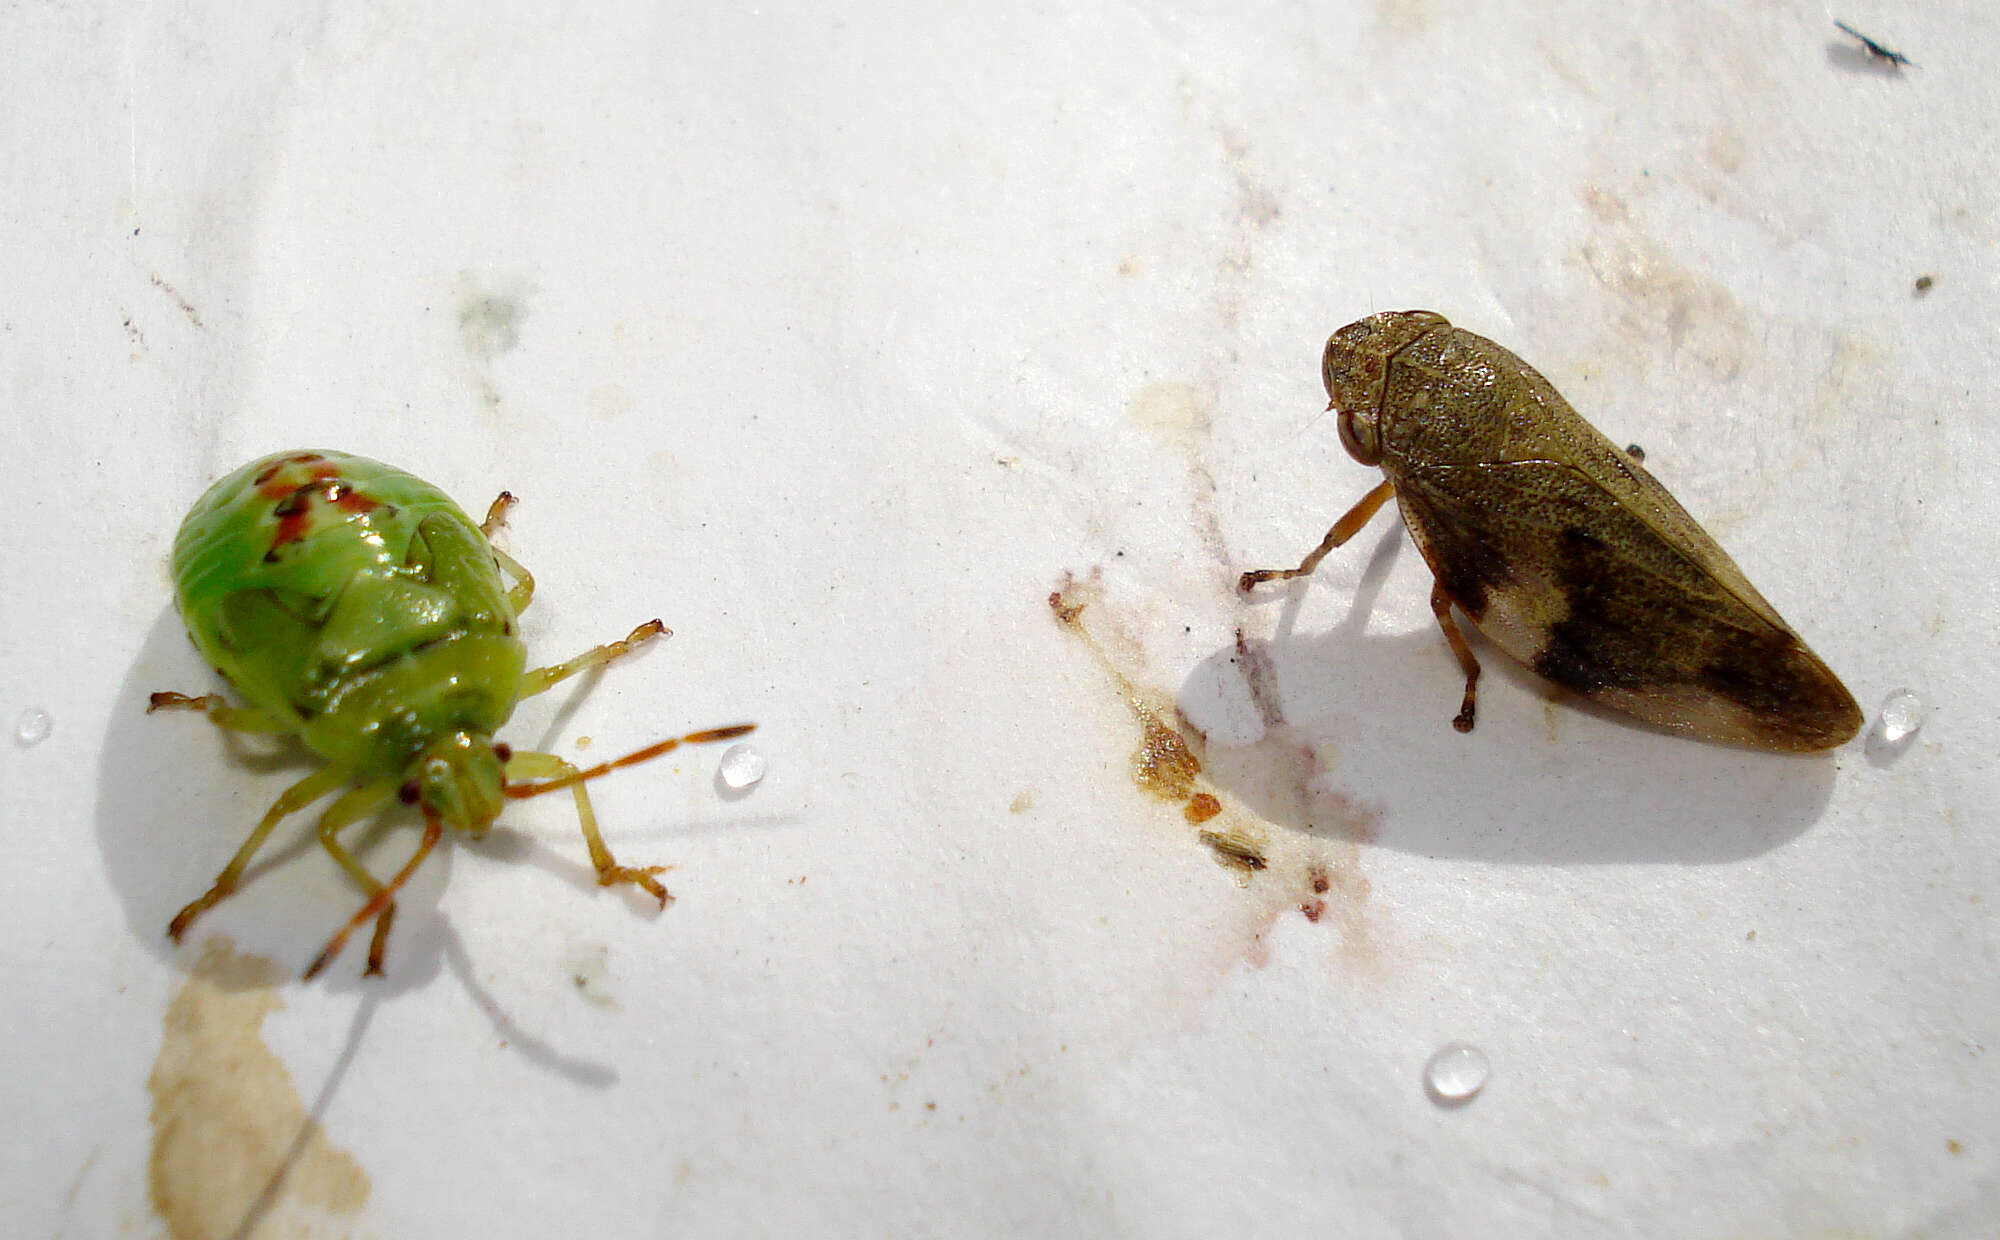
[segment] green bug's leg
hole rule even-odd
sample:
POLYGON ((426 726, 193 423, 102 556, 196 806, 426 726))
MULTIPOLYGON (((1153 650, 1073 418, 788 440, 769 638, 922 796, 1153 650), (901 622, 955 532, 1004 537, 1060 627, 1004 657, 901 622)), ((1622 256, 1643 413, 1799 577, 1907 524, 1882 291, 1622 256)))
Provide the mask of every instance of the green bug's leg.
POLYGON ((1393 494, 1393 484, 1385 481, 1368 493, 1335 523, 1318 546, 1296 568, 1287 570, 1255 570, 1243 573, 1238 582, 1238 590, 1246 592, 1259 583, 1276 580, 1286 580, 1310 574, 1329 553, 1349 540, 1362 529, 1393 494))
POLYGON ((370 898, 328 942, 303 975, 302 980, 311 980, 338 954, 353 931, 371 919, 378 919, 375 941, 370 954, 370 972, 380 973, 378 954, 387 928, 381 918, 393 908, 393 894, 409 879, 439 840, 442 833, 442 819, 435 813, 426 809, 424 813, 426 828, 418 848, 397 874, 370 898))
POLYGON ((179 943, 188 928, 199 915, 231 894, 252 858, 281 819, 305 807, 348 781, 347 772, 336 767, 325 767, 288 788, 271 807, 206 893, 183 908, 171 921, 168 931, 170 938, 179 943))
MULTIPOLYGON (((397 786, 394 781, 378 781, 355 788, 335 801, 322 816, 317 827, 317 836, 322 846, 351 878, 372 898, 380 894, 384 887, 338 840, 338 832, 376 812, 394 796, 397 786)), ((394 918, 395 906, 392 900, 380 913, 368 956, 367 974, 379 976, 389 930, 394 918)))
MULTIPOLYGON (((495 547, 491 549, 496 560, 517 583, 508 591, 508 599, 517 616, 527 608, 532 598, 535 585, 532 575, 512 557, 495 547)), ((504 523, 507 512, 518 501, 510 492, 502 491, 493 502, 481 526, 481 531, 489 540, 504 523)))
POLYGON ((503 490, 492 503, 480 527, 482 534, 490 538, 504 524, 507 512, 519 501, 511 493, 503 490))
POLYGON ((656 637, 669 634, 662 622, 656 619, 635 628, 625 639, 595 647, 576 657, 562 663, 526 672, 522 678, 519 697, 526 698, 543 692, 565 679, 587 670, 601 666, 636 649, 656 637))
MULTIPOLYGON (((617 863, 602 839, 584 783, 593 776, 558 756, 534 752, 514 751, 504 769, 510 780, 517 777, 554 781, 549 784, 508 792, 517 798, 566 785, 572 788, 582 830, 600 886, 609 886, 626 881, 639 886, 655 897, 663 909, 671 897, 664 886, 652 876, 667 870, 666 866, 628 867, 617 863)), ((642 751, 647 757, 654 756, 652 752, 642 751)), ((607 771, 614 764, 604 764, 607 771)))
POLYGON ((149 714, 164 709, 178 709, 204 712, 211 722, 225 730, 252 733, 287 734, 297 730, 295 726, 254 708, 232 706, 219 695, 192 696, 170 691, 151 693, 147 710, 149 714))
POLYGON ((517 616, 524 612, 532 600, 535 584, 533 577, 520 563, 496 547, 492 547, 492 552, 496 560, 508 574, 515 579, 515 584, 508 590, 507 598, 517 616))

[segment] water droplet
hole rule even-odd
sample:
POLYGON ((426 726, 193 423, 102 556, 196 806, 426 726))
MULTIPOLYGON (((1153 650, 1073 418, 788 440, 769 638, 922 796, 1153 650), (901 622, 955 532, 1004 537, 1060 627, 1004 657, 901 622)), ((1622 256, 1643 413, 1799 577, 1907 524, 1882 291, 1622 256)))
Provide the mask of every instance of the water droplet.
POLYGON ((1927 706, 1916 693, 1906 688, 1895 690, 1885 698, 1878 715, 1878 725, 1883 740, 1890 744, 1897 744, 1914 735, 1923 726, 1927 706))
POLYGON ((31 707, 24 710, 19 717, 15 731, 15 739, 20 746, 29 747, 39 744, 51 734, 53 721, 51 715, 39 708, 31 707))
POLYGON ((1489 1076, 1490 1064, 1485 1054, 1475 1046, 1461 1042, 1452 1042, 1438 1049, 1425 1067, 1425 1085, 1433 1099, 1442 1103, 1462 1103, 1469 1100, 1483 1088, 1489 1076))
POLYGON ((767 761, 755 748, 746 743, 739 743, 729 747, 721 756, 718 768, 718 776, 725 785, 732 790, 741 791, 752 787, 763 779, 767 771, 767 761))

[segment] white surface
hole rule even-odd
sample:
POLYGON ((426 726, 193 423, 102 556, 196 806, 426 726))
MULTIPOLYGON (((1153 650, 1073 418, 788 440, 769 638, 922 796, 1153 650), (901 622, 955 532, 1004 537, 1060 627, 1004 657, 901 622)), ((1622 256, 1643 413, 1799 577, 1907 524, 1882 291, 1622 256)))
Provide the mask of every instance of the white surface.
MULTIPOLYGON (((1990 5, 1855 6, 1837 14, 1921 62, 1897 75, 1865 62, 1815 5, 1381 5, 1179 8, 631 11, 557 20, 530 6, 337 6, 308 19, 285 5, 16 6, 0 18, 0 233, 9 259, 0 340, 12 525, 0 612, 0 718, 47 709, 50 738, 0 749, 9 862, 0 967, 10 1026, 0 1209, 9 1236, 151 1234, 147 1076, 197 949, 162 937, 288 775, 235 761, 199 719, 141 715, 147 690, 212 686, 177 627, 163 566, 179 516, 213 477, 268 449, 333 446, 402 463, 476 508, 503 486, 521 496, 505 544, 539 576, 530 648, 553 660, 659 614, 672 642, 517 716, 516 738, 604 757, 681 729, 753 719, 771 774, 745 796, 720 795, 710 748, 598 783, 598 810, 624 860, 674 862, 669 911, 591 888, 566 806, 519 805, 490 844, 446 849, 405 896, 386 983, 361 984, 357 944, 319 985, 289 984, 261 1034, 372 1188, 326 1235, 1988 1235, 2000 1207, 1994 728, 1997 22, 1990 5), (1429 307, 1520 352, 1671 486, 1873 711, 1903 685, 1931 707, 1914 741, 1792 761, 1681 742, 1558 705, 1491 651, 1478 731, 1452 733, 1457 674, 1423 604, 1429 582, 1399 529, 1382 521, 1295 591, 1242 603, 1234 573, 1295 560, 1374 477, 1341 454, 1316 376, 1325 333, 1369 311, 1429 307), (1045 603, 1067 574, 1100 579, 1088 620, 1122 673, 1211 731, 1207 758, 1230 819, 1265 833, 1274 866, 1245 885, 1127 775, 1139 728, 1110 676, 1045 603), (1462 1038, 1493 1061, 1484 1092, 1451 1110, 1425 1096, 1427 1057, 1462 1038), (1237 628, 1269 648, 1286 722, 1267 731, 1232 662, 1237 628), (1317 923, 1295 911, 1312 863, 1337 875, 1317 923)), ((304 844, 198 927, 296 971, 353 902, 325 857, 304 844)))

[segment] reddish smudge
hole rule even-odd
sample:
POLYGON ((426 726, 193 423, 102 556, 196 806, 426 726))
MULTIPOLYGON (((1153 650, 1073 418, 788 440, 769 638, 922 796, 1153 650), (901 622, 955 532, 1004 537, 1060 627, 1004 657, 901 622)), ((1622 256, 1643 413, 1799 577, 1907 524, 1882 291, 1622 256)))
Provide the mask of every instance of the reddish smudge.
POLYGON ((1300 903, 1299 910, 1309 922, 1317 923, 1325 913, 1327 903, 1322 899, 1316 898, 1300 903))
MULTIPOLYGON (((310 533, 314 518, 313 507, 315 499, 341 511, 357 514, 368 512, 380 506, 379 502, 340 478, 338 467, 328 464, 313 468, 312 480, 289 490, 273 509, 278 528, 272 543, 272 550, 303 538, 310 533)), ((273 486, 281 485, 275 481, 259 491, 268 494, 273 486)))
POLYGON ((1253 644, 1240 627, 1235 632, 1236 664, 1266 729, 1284 723, 1282 699, 1277 686, 1275 670, 1266 643, 1260 641, 1253 644))
POLYGON ((1317 894, 1323 895, 1330 890, 1331 882, 1328 873, 1323 867, 1315 866, 1309 870, 1308 875, 1312 891, 1317 894))
MULTIPOLYGON (((327 458, 315 453, 306 453, 291 456, 274 462, 258 473, 253 480, 253 484, 265 497, 275 499, 288 494, 294 487, 287 466, 299 464, 313 464, 325 462, 327 458)), ((338 468, 329 464, 323 464, 310 475, 315 480, 337 476, 338 468)))
POLYGON ((1222 807, 1219 799, 1210 793, 1201 792, 1193 795, 1189 800, 1184 810, 1184 816, 1191 823, 1203 823, 1215 817, 1221 812, 1222 807))

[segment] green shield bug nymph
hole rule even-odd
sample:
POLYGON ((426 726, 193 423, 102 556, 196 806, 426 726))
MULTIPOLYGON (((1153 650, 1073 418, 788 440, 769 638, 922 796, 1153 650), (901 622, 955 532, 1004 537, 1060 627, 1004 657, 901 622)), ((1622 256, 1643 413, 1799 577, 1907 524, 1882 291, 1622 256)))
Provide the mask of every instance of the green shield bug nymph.
POLYGON ((516 624, 535 588, 530 574, 488 540, 514 498, 503 492, 477 525, 444 492, 405 472, 362 457, 328 451, 283 452, 250 463, 216 483, 189 511, 176 537, 172 562, 179 613, 196 648, 249 704, 232 706, 219 696, 155 693, 147 709, 198 709, 227 731, 294 735, 325 764, 281 794, 210 887, 172 920, 168 933, 177 942, 199 915, 232 893, 255 853, 281 819, 342 788, 317 823, 318 842, 369 897, 304 974, 317 975, 361 924, 376 921, 366 972, 380 974, 395 895, 449 826, 478 838, 488 830, 506 801, 570 787, 599 884, 638 885, 665 905, 670 897, 655 875, 666 868, 620 866, 602 841, 584 781, 689 743, 725 740, 754 730, 750 724, 694 732, 583 771, 556 755, 518 751, 493 739, 520 700, 621 656, 666 631, 657 619, 562 663, 529 671, 516 624), (418 808, 426 825, 420 845, 397 874, 379 882, 340 841, 340 832, 399 799, 418 808))
POLYGON ((1344 515, 1296 569, 1245 572, 1238 587, 1309 574, 1332 549, 1350 539, 1394 494, 1407 528, 1434 576, 1431 606, 1465 676, 1464 696, 1454 727, 1472 730, 1480 665, 1450 615, 1454 605, 1506 654, 1561 687, 1656 726, 1710 740, 1769 750, 1807 752, 1839 746, 1857 734, 1862 716, 1847 689, 1755 589, 1734 562, 1638 462, 1588 425, 1541 375, 1508 350, 1426 311, 1381 313, 1339 329, 1327 342, 1322 371, 1343 446, 1360 463, 1379 466, 1387 478, 1344 515))

